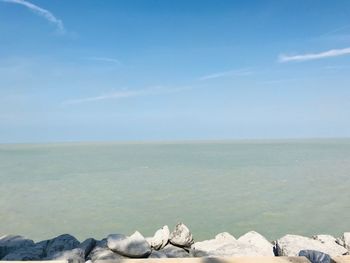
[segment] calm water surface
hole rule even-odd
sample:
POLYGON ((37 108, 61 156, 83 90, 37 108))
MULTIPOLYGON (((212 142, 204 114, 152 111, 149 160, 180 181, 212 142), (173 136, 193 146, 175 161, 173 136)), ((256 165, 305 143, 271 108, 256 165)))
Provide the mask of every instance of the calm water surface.
POLYGON ((309 235, 317 233, 327 233, 337 235, 344 231, 350 231, 350 139, 334 140, 245 141, 166 143, 104 143, 25 145, 0 145, 0 235, 8 233, 22 234, 39 240, 63 233, 71 233, 81 239, 92 236, 100 239, 111 233, 130 233, 137 229, 147 236, 166 223, 172 228, 176 222, 183 221, 189 226, 197 240, 209 238, 222 231, 227 231, 236 236, 253 229, 260 232, 272 240, 286 233, 295 233, 309 235))

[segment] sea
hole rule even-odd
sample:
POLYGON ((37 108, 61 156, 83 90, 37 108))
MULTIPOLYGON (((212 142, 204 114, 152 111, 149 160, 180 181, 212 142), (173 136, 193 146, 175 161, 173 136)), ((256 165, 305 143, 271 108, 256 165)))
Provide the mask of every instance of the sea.
POLYGON ((292 140, 254 140, 147 142, 106 142, 39 144, 0 144, 0 236, 6 234, 20 234, 38 241, 66 233, 72 234, 81 240, 90 237, 101 239, 112 233, 132 234, 136 229, 146 236, 152 236, 156 230, 167 224, 171 229, 180 221, 188 226, 196 240, 210 239, 220 232, 228 232, 237 237, 251 230, 258 231, 271 241, 289 233, 310 236, 317 234, 329 234, 337 236, 350 229, 350 139, 296 139, 292 140))

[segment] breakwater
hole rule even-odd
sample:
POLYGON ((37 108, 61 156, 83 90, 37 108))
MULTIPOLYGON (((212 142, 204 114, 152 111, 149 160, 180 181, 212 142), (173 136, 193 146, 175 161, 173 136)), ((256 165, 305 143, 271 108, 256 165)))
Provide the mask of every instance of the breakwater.
POLYGON ((201 241, 195 241, 191 232, 185 224, 179 222, 171 232, 168 225, 158 229, 152 237, 145 237, 137 231, 129 236, 121 234, 112 234, 101 240, 90 238, 82 242, 78 241, 73 235, 64 234, 48 240, 37 242, 21 236, 7 235, 0 237, 0 260, 68 260, 72 262, 81 262, 103 260, 118 260, 128 258, 177 258, 200 257, 266 256, 298 256, 302 253, 317 252, 321 256, 335 257, 350 254, 350 231, 337 238, 326 234, 309 237, 288 234, 274 241, 269 241, 263 236, 255 231, 251 231, 237 238, 227 232, 217 234, 213 239, 201 241))

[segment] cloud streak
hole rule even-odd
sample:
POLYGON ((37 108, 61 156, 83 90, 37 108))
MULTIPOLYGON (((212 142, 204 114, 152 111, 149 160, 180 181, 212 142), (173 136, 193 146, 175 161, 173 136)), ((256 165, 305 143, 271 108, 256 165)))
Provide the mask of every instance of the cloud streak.
POLYGON ((279 56, 278 61, 281 63, 283 63, 295 61, 305 61, 322 59, 347 55, 350 55, 350 47, 342 49, 334 49, 323 52, 317 53, 312 53, 297 55, 292 56, 288 55, 283 55, 283 54, 279 56))
POLYGON ((30 2, 23 0, 0 0, 2 2, 16 4, 24 6, 35 13, 44 18, 51 23, 55 25, 59 33, 65 33, 65 29, 62 21, 54 16, 51 12, 30 2))
POLYGON ((97 61, 102 62, 112 63, 120 65, 121 64, 120 60, 114 58, 108 57, 86 57, 85 59, 93 61, 97 61))
POLYGON ((207 80, 220 78, 224 77, 237 76, 245 76, 253 74, 251 73, 253 72, 248 69, 237 69, 239 70, 234 70, 219 72, 203 76, 198 79, 201 80, 207 80))
POLYGON ((88 97, 69 100, 62 102, 63 105, 72 105, 86 103, 106 100, 117 99, 122 99, 127 98, 144 96, 153 95, 158 95, 171 93, 175 93, 187 90, 192 89, 192 87, 181 87, 173 88, 155 87, 151 87, 153 88, 134 90, 128 90, 116 91, 114 92, 93 97, 88 97))

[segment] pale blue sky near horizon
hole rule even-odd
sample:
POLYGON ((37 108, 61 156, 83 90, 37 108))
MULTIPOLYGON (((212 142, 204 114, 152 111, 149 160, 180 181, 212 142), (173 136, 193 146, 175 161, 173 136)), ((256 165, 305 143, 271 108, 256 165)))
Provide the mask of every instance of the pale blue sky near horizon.
POLYGON ((91 0, 0 0, 0 143, 35 142, 134 140, 195 140, 216 139, 350 137, 350 1, 306 1, 279 0, 267 1, 181 0, 176 1, 134 0, 103 1, 91 0))

